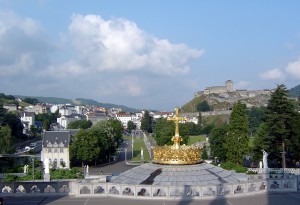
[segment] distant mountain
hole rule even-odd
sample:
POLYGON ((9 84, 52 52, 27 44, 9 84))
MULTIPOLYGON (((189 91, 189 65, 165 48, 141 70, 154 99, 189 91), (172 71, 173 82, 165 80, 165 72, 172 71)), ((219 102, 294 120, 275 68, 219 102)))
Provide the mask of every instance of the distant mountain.
POLYGON ((133 108, 127 107, 123 105, 112 104, 108 103, 101 103, 91 99, 77 98, 74 100, 64 98, 52 97, 33 96, 27 96, 15 95, 15 97, 18 97, 22 99, 27 98, 25 97, 34 98, 38 100, 38 101, 43 103, 58 104, 62 104, 81 105, 94 105, 104 107, 109 109, 110 108, 121 108, 123 111, 128 112, 136 112, 140 111, 140 110, 133 108))
POLYGON ((296 86, 295 87, 290 89, 291 90, 288 90, 290 97, 299 97, 300 95, 300 84, 296 86))

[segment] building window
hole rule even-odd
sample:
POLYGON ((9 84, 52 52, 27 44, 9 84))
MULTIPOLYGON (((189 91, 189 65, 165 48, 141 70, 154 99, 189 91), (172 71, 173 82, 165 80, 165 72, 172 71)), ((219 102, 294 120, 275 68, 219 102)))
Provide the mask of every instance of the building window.
POLYGON ((64 148, 60 148, 60 153, 63 153, 64 152, 64 148))
POLYGON ((54 147, 54 153, 57 153, 58 152, 56 147, 55 149, 54 147))
POLYGON ((50 148, 48 148, 48 153, 51 153, 52 151, 52 149, 50 148))

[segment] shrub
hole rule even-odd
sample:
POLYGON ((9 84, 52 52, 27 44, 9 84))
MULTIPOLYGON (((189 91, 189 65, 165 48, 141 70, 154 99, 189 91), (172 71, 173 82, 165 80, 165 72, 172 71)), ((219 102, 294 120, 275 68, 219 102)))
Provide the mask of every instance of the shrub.
POLYGON ((221 167, 227 170, 234 170, 238 173, 246 173, 248 170, 249 169, 240 165, 235 164, 231 162, 225 162, 227 163, 223 163, 222 162, 221 167))

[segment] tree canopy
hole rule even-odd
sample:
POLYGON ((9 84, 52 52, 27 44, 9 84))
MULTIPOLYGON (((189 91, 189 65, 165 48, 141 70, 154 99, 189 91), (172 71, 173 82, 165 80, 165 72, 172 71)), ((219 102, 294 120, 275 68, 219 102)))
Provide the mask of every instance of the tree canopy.
POLYGON ((87 129, 91 127, 92 126, 92 122, 89 120, 75 120, 77 121, 73 121, 68 124, 67 129, 87 129))
POLYGON ((245 156, 248 152, 248 133, 249 129, 248 120, 245 110, 245 105, 239 101, 233 105, 233 110, 230 117, 228 133, 227 133, 225 146, 226 148, 226 153, 227 161, 237 164, 242 164, 243 160, 245 156))
POLYGON ((78 132, 75 135, 70 146, 70 151, 71 159, 73 163, 80 162, 83 164, 88 164, 94 162, 95 164, 109 161, 109 156, 113 155, 122 142, 122 130, 123 128, 119 120, 107 120, 105 121, 101 121, 92 126, 91 128, 86 130, 82 129, 78 132))

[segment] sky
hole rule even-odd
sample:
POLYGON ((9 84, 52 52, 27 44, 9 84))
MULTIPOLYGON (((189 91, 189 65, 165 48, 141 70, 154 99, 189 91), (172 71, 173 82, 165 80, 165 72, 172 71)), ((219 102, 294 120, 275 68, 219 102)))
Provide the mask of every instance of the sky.
POLYGON ((285 2, 277 0, 254 1, 212 0, 117 0, 78 0, 74 1, 60 0, 0 0, 0 92, 12 95, 59 97, 71 99, 80 98, 88 98, 104 103, 113 103, 139 109, 154 109, 164 111, 171 111, 193 99, 194 93, 211 86, 223 86, 226 80, 232 80, 234 88, 251 90, 272 89, 283 83, 289 89, 300 84, 300 1, 292 0, 285 2))

